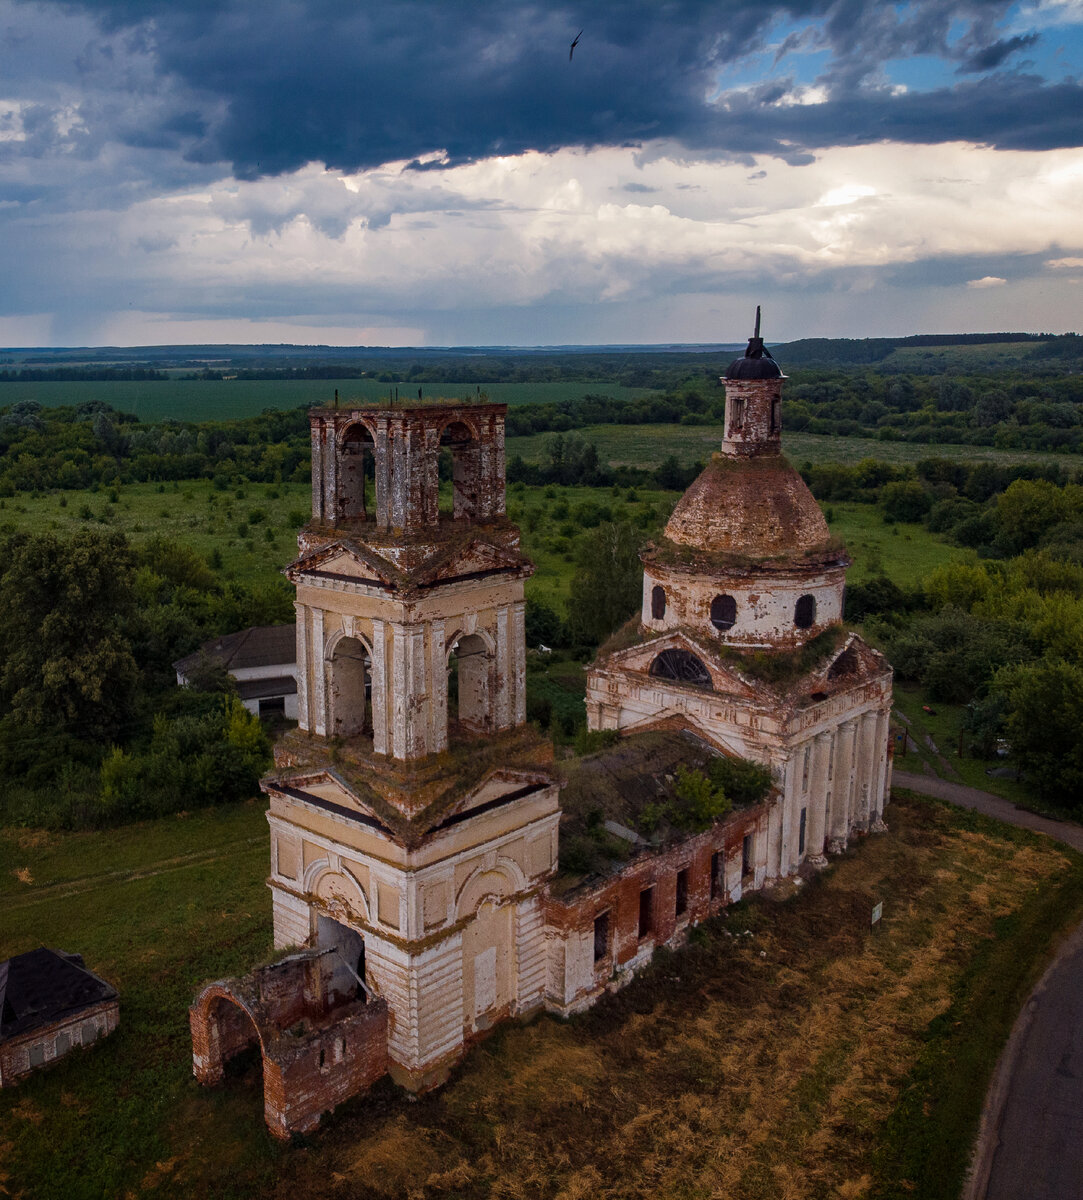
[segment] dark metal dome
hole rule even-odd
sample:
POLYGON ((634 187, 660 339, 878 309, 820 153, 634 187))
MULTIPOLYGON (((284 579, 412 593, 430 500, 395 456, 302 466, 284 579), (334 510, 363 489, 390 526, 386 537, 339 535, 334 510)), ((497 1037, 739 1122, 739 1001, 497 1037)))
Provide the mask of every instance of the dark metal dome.
POLYGON ((724 378, 730 380, 749 380, 781 378, 783 373, 779 366, 765 346, 760 334, 760 307, 757 306, 756 314, 755 333, 750 339, 744 355, 740 358, 734 360, 727 369, 724 378))

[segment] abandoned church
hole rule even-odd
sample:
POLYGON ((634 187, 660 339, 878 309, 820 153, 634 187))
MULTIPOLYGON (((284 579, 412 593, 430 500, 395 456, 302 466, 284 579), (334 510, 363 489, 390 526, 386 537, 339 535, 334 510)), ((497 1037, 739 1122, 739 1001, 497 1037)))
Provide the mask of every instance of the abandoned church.
POLYGON ((643 548, 642 610, 602 648, 587 675, 587 726, 613 732, 603 750, 577 759, 555 759, 552 744, 526 721, 525 583, 533 571, 505 509, 504 405, 484 402, 380 403, 312 410, 312 519, 299 534, 299 557, 285 572, 296 588, 297 727, 279 741, 269 779, 270 879, 277 961, 205 988, 190 1008, 195 1075, 205 1084, 219 1081, 227 1059, 255 1044, 262 1055, 266 1122, 278 1137, 313 1128, 325 1112, 385 1074, 416 1092, 441 1083, 471 1043, 500 1020, 546 1010, 564 1015, 585 1008, 704 918, 753 889, 821 864, 856 836, 880 829, 890 783, 891 667, 841 622, 847 558, 800 476, 781 455, 782 373, 758 334, 725 374, 725 430, 720 450, 679 501, 659 540, 643 548), (767 767, 761 789, 693 826, 665 818, 681 780, 742 759, 767 767), (450 452, 452 478, 442 500, 439 463, 450 452))

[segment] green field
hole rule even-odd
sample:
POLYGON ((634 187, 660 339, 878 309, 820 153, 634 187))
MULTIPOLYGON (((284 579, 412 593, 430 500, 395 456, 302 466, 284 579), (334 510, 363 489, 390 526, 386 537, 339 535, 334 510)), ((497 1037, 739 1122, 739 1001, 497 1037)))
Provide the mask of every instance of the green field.
MULTIPOLYGON (((232 420, 254 416, 268 408, 280 410, 332 403, 336 387, 342 401, 387 399, 391 385, 374 379, 253 381, 249 380, 170 380, 143 382, 21 382, 0 384, 0 407, 33 399, 45 406, 74 405, 97 400, 148 423, 168 418, 186 421, 232 420)), ((628 401, 651 393, 651 389, 628 387, 602 380, 564 382, 423 384, 424 397, 474 398, 478 387, 494 401, 517 405, 577 400, 586 394, 597 393, 628 401)), ((418 384, 399 384, 399 396, 404 402, 416 397, 418 384)))
MULTIPOLYGON (((868 458, 894 463, 911 463, 927 457, 943 457, 962 462, 994 462, 1003 464, 1055 461, 1076 470, 1083 468, 1083 455, 1020 450, 1001 450, 993 447, 885 441, 869 438, 827 436, 795 432, 783 432, 783 449, 797 467, 805 462, 849 464, 868 458)), ((604 464, 656 468, 668 455, 675 455, 682 464, 707 459, 719 447, 723 433, 722 425, 658 425, 596 425, 573 431, 596 445, 604 464)), ((507 456, 521 455, 528 462, 544 461, 546 442, 554 434, 544 433, 507 439, 507 456)))

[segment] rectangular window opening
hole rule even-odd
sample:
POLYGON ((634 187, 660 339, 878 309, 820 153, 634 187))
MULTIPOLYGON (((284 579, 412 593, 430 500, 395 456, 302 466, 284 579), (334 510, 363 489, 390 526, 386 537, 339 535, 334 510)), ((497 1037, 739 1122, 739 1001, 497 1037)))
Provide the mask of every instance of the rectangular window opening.
POLYGON ((723 854, 719 850, 712 854, 711 862, 710 887, 711 900, 715 900, 721 892, 722 888, 723 854))
POLYGON ((686 867, 677 873, 676 882, 675 912, 678 917, 686 913, 688 908, 688 880, 689 872, 686 867))
POLYGON ((653 898, 653 888, 646 888, 640 892, 639 903, 638 936, 640 940, 644 939, 651 931, 652 904, 653 898))
POLYGON ((609 911, 599 914, 594 920, 593 931, 594 935, 593 952, 593 961, 597 963, 603 960, 607 955, 609 948, 609 911))
POLYGON ((811 746, 806 746, 803 757, 802 780, 802 791, 807 791, 809 786, 811 757, 811 746))
POLYGON ((807 808, 802 808, 800 815, 799 838, 799 855, 804 854, 806 841, 807 808))
POLYGON ((742 878, 753 873, 753 857, 752 834, 744 835, 742 846, 742 878))

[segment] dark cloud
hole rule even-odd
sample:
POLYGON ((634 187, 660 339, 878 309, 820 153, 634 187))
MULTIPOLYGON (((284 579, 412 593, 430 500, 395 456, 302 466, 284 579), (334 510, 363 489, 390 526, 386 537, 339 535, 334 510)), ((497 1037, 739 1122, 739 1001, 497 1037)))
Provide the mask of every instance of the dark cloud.
POLYGON ((1039 36, 1033 33, 1026 35, 1020 35, 996 41, 977 50, 965 58, 958 68, 958 73, 976 73, 993 70, 1001 66, 1008 57, 1020 50, 1028 48, 1036 44, 1039 36))
POLYGON ((240 179, 280 174, 316 160, 342 170, 366 169, 397 159, 427 170, 493 155, 666 140, 700 152, 744 157, 765 150, 802 163, 815 148, 891 137, 921 143, 963 138, 1003 145, 1043 148, 1080 144, 1080 126, 1068 110, 1080 100, 1077 87, 1023 74, 959 84, 917 96, 893 94, 880 76, 882 62, 916 54, 940 56, 946 68, 981 74, 1034 42, 1035 34, 1000 38, 996 26, 1010 8, 1008 0, 918 0, 902 8, 876 0, 669 0, 612 0, 590 8, 512 0, 366 0, 348 5, 328 0, 68 0, 66 11, 94 20, 101 39, 80 53, 76 68, 85 77, 124 77, 119 53, 155 64, 155 84, 139 72, 137 90, 168 89, 169 104, 143 105, 137 123, 104 114, 109 136, 135 146, 175 149, 193 164, 228 162, 240 179), (727 69, 773 52, 784 63, 789 52, 827 49, 829 60, 818 83, 828 102, 816 105, 787 104, 791 80, 772 78, 758 89, 726 99, 727 69), (567 45, 579 27, 585 29, 573 62, 568 62, 567 45), (779 25, 797 28, 775 47, 779 25))

